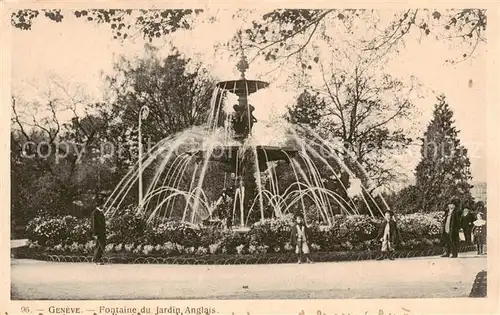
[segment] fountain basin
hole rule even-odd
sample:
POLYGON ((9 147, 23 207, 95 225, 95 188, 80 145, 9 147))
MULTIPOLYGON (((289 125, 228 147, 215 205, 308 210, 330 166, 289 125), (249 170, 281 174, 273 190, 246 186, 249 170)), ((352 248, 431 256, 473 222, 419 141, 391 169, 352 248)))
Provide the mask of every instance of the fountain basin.
MULTIPOLYGON (((298 149, 273 146, 256 146, 257 158, 259 162, 259 169, 263 171, 268 168, 266 162, 279 161, 288 161, 296 155, 298 151, 298 149)), ((219 147, 214 150, 208 160, 228 164, 232 170, 236 169, 236 166, 239 156, 241 160, 241 153, 237 152, 241 150, 242 146, 235 145, 233 146, 229 146, 219 147)), ((187 154, 196 156, 198 162, 203 160, 207 151, 199 150, 188 151, 187 154)))
POLYGON ((219 82, 217 85, 220 89, 225 90, 240 96, 244 96, 252 94, 261 89, 267 88, 269 85, 269 83, 261 81, 255 80, 249 80, 244 79, 240 80, 235 80, 219 82))

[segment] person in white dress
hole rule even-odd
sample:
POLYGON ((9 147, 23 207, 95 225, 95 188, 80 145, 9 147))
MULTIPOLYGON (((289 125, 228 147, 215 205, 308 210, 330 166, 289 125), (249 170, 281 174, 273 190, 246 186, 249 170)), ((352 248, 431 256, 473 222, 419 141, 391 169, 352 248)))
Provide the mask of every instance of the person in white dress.
POLYGON ((473 222, 473 230, 474 240, 477 245, 477 251, 478 255, 483 255, 485 254, 484 249, 484 245, 486 242, 486 221, 482 218, 482 213, 478 213, 477 216, 477 220, 473 222))
POLYGON ((388 257, 390 260, 394 260, 394 253, 395 247, 399 246, 401 238, 400 236, 400 232, 395 221, 394 220, 392 211, 387 211, 384 216, 385 220, 380 227, 379 232, 377 238, 382 242, 381 251, 381 255, 376 260, 382 260, 388 257))
POLYGON ((302 262, 302 255, 306 256, 306 261, 309 263, 313 263, 309 256, 310 251, 308 244, 309 236, 308 229, 304 222, 302 215, 296 215, 295 220, 296 218, 296 223, 293 227, 291 233, 291 243, 294 248, 295 246, 295 251, 298 257, 298 263, 301 264, 302 262))

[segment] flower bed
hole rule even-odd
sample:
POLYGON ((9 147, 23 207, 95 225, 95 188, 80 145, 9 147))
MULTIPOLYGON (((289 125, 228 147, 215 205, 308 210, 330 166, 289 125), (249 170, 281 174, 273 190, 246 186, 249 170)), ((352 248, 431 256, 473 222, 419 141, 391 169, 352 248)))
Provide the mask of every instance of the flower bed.
MULTIPOLYGON (((292 216, 288 215, 278 219, 268 219, 254 224, 246 234, 211 227, 196 229, 186 223, 169 221, 154 227, 146 224, 143 218, 135 215, 130 211, 108 219, 107 243, 104 256, 132 261, 141 257, 184 259, 213 256, 218 257, 255 257, 264 255, 293 256, 293 249, 289 243, 290 233, 293 222, 292 216)), ((27 233, 30 241, 29 250, 31 256, 43 253, 60 256, 88 257, 96 246, 91 237, 90 220, 67 217, 37 218, 28 224, 27 233)), ((357 253, 377 253, 381 244, 375 239, 380 222, 365 216, 357 216, 336 216, 331 227, 321 227, 312 223, 310 227, 310 245, 312 252, 333 257, 339 253, 357 253)), ((430 214, 413 214, 396 216, 402 238, 400 252, 423 252, 435 251, 439 242, 441 212, 430 214)))

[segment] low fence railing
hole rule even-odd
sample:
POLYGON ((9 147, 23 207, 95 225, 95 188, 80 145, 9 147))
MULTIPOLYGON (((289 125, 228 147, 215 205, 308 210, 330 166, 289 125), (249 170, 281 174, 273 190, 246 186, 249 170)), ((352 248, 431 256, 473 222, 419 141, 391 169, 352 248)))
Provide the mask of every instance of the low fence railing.
MULTIPOLYGON (((169 264, 212 265, 264 264, 296 263, 297 259, 297 255, 289 253, 258 254, 252 255, 215 255, 193 256, 169 256, 154 255, 146 256, 122 255, 107 255, 102 258, 104 262, 110 264, 169 264)), ((378 251, 366 251, 362 252, 312 252, 309 256, 316 262, 358 261, 375 259, 380 255, 378 251)), ((33 259, 46 261, 57 262, 88 263, 92 262, 92 256, 64 254, 45 253, 29 251, 22 252, 18 253, 17 258, 33 259)), ((422 257, 441 255, 443 251, 442 248, 436 247, 416 250, 406 250, 396 251, 393 256, 395 259, 422 257)), ((476 247, 473 245, 464 245, 459 248, 459 252, 465 252, 474 251, 476 247)))

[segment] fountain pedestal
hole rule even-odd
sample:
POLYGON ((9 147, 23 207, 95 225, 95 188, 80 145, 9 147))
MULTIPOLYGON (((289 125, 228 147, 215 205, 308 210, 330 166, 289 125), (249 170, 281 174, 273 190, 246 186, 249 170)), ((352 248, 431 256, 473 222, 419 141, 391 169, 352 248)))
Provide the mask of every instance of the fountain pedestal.
MULTIPOLYGON (((233 105, 234 112, 232 122, 232 128, 234 132, 234 139, 243 145, 235 145, 220 147, 216 148, 213 152, 199 151, 190 152, 191 155, 195 155, 198 161, 206 159, 227 164, 227 172, 234 173, 237 179, 235 183, 235 204, 234 211, 239 212, 241 216, 239 219, 241 226, 246 225, 248 220, 248 214, 257 194, 260 183, 256 183, 261 179, 259 173, 265 171, 268 167, 267 162, 278 161, 287 161, 297 153, 296 149, 270 146, 263 146, 249 147, 244 145, 245 141, 251 134, 253 126, 258 120, 252 115, 255 107, 248 103, 249 95, 268 87, 269 83, 256 80, 246 80, 244 72, 249 67, 243 58, 238 66, 241 72, 241 79, 228 81, 218 82, 217 87, 224 92, 235 93, 238 97, 238 103, 233 105)), ((262 196, 260 196, 260 205, 261 219, 264 219, 262 196)))

